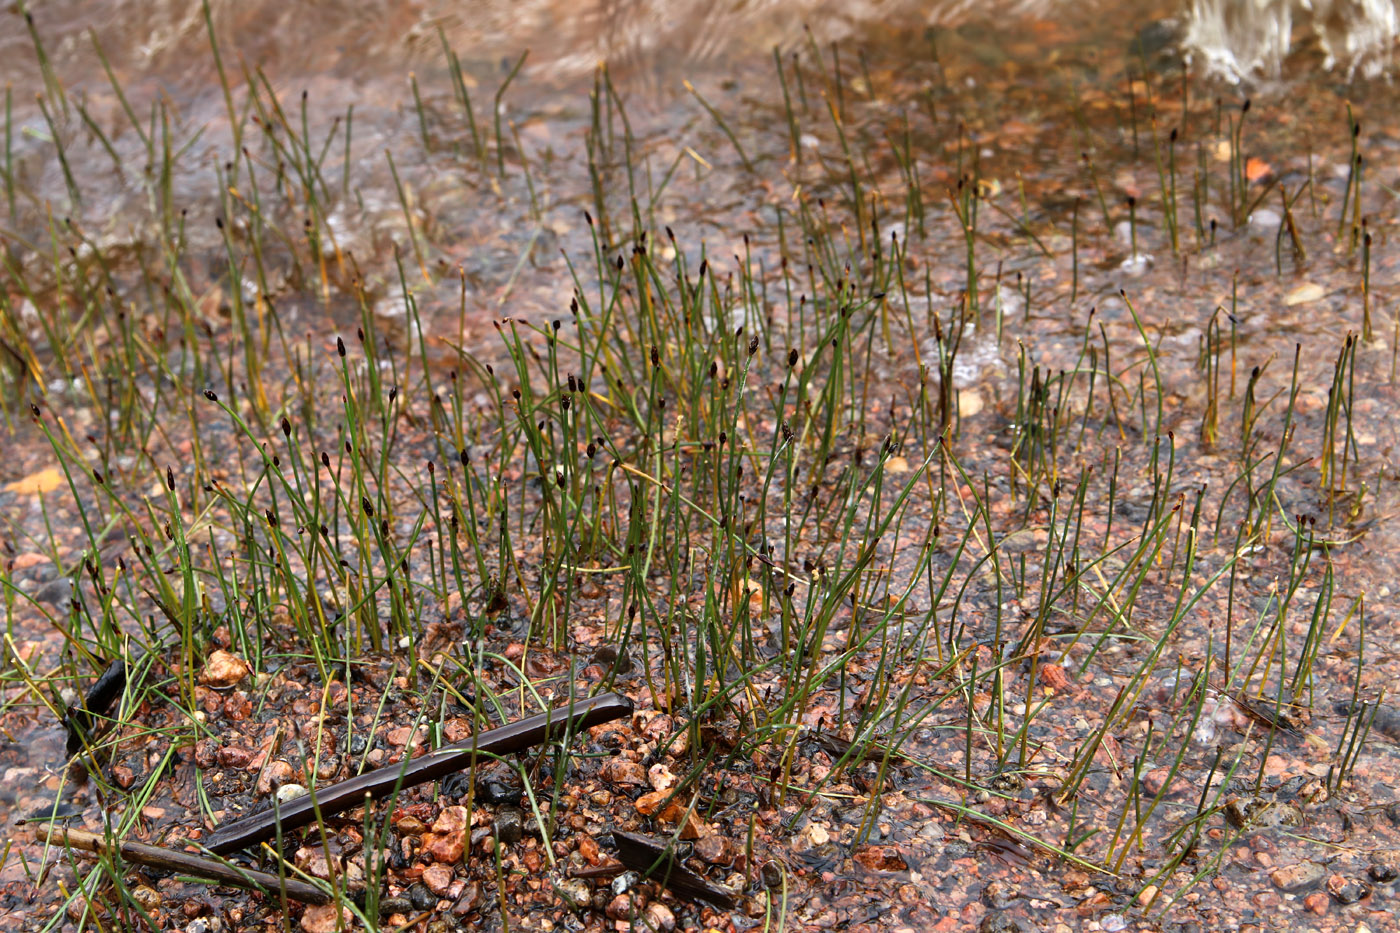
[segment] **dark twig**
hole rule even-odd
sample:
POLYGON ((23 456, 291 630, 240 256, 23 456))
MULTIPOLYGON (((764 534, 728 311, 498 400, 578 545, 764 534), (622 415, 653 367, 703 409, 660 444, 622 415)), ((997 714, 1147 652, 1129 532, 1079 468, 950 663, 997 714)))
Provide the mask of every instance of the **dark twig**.
POLYGON ((676 893, 689 898, 704 900, 722 909, 734 909, 735 903, 731 894, 680 864, 667 844, 642 835, 614 830, 612 834, 618 849, 618 857, 624 866, 658 882, 676 893))
POLYGON ((308 824, 321 817, 340 812, 472 766, 478 754, 501 756, 518 752, 560 736, 567 731, 577 731, 631 714, 633 708, 630 699, 612 693, 577 700, 549 711, 429 752, 421 757, 371 771, 345 781, 314 790, 311 794, 218 827, 205 844, 210 851, 221 855, 254 845, 277 835, 279 820, 282 833, 308 824))
POLYGON ((114 848, 124 861, 163 869, 209 880, 217 883, 270 893, 285 891, 287 897, 311 904, 325 904, 330 902, 330 894, 309 883, 254 870, 238 868, 194 854, 130 841, 119 841, 115 846, 103 835, 83 830, 49 826, 45 830, 49 843, 103 855, 112 853, 114 848))
POLYGON ((124 659, 118 658, 111 663, 88 691, 82 706, 71 709, 63 722, 68 731, 66 751, 70 757, 78 753, 89 740, 96 717, 105 716, 115 701, 123 693, 127 680, 127 667, 124 659))

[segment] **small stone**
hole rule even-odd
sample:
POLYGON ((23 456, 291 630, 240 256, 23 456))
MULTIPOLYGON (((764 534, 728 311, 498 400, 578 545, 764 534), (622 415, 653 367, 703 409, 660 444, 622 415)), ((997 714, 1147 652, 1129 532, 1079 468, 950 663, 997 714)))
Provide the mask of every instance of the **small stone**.
POLYGON ((328 879, 334 874, 340 874, 342 870, 340 859, 334 859, 335 864, 333 873, 332 866, 332 859, 328 858, 324 846, 305 846, 298 849, 294 857, 294 862, 299 869, 314 877, 328 879))
POLYGON ((652 766, 647 773, 648 781, 656 791, 669 791, 679 783, 679 779, 666 765, 659 763, 652 766))
POLYGON ((445 897, 454 879, 453 870, 448 866, 440 863, 436 863, 424 869, 421 880, 437 897, 445 897))
POLYGON ((340 764, 340 759, 338 755, 330 754, 319 759, 316 763, 315 771, 317 779, 324 781, 330 781, 334 779, 339 770, 340 764))
POLYGON ((199 678, 200 683, 217 688, 224 688, 234 686, 250 673, 251 669, 247 662, 227 651, 218 649, 211 653, 199 678))
POLYGON ((702 837, 695 842, 694 851, 697 857, 709 864, 726 864, 733 860, 733 845, 727 836, 716 833, 702 837))
POLYGON ((1149 884, 1140 891, 1137 897, 1137 901, 1140 907, 1148 910, 1157 897, 1160 889, 1155 885, 1149 884))
POLYGON ((162 901, 161 895, 154 889, 146 885, 139 885, 130 892, 134 900, 146 911, 153 911, 161 905, 162 901))
POLYGON ((483 774, 478 779, 476 785, 476 798, 478 802, 494 805, 519 805, 522 795, 522 789, 513 772, 483 774))
POLYGON ((654 791, 641 795, 634 803, 637 812, 645 816, 653 816, 670 795, 667 791, 654 791))
POLYGON ((413 910, 413 906, 409 898, 402 896, 387 897, 379 902, 379 909, 381 916, 386 916, 397 913, 400 914, 408 914, 413 910))
POLYGON ((338 908, 333 904, 308 907, 302 915, 301 926, 305 933, 333 933, 338 927, 351 928, 353 915, 348 908, 338 908))
POLYGON ((1142 778, 1142 785, 1144 790, 1154 797, 1161 792, 1171 777, 1171 770, 1167 768, 1158 768, 1147 772, 1142 778))
POLYGON ((1400 878, 1400 850, 1376 850, 1371 853, 1371 864, 1368 870, 1368 874, 1372 881, 1379 883, 1388 883, 1400 878))
POLYGON ((682 806, 678 803, 673 802, 660 814, 659 819, 663 824, 680 825, 679 836, 682 840, 697 840, 710 833, 709 829, 702 819, 690 808, 682 806))
POLYGON ((1058 664, 1050 663, 1041 667, 1040 676, 1043 684, 1056 692, 1060 692, 1071 688, 1073 684, 1062 666, 1058 664))
POLYGON ((500 843, 506 845, 513 845, 521 840, 523 833, 523 814, 518 808, 510 807, 505 807, 498 812, 493 825, 494 834, 500 843))
POLYGON ((428 829, 422 821, 411 815, 404 815, 394 822, 394 827, 401 835, 422 836, 428 829))
POLYGON ((606 907, 605 913, 608 918, 619 921, 630 920, 633 912, 633 899, 631 893, 622 893, 613 897, 606 907))
POLYGON ((423 836, 423 851, 438 863, 455 864, 461 861, 464 851, 466 839, 465 834, 461 831, 456 831, 444 834, 430 833, 423 836))
POLYGON ((482 890, 480 885, 475 882, 470 882, 463 886, 460 894, 451 909, 453 914, 459 917, 466 916, 482 905, 482 890))
POLYGON ((279 787, 276 792, 276 798, 279 804, 285 804, 299 797, 306 795, 308 791, 306 787, 300 784, 294 783, 287 783, 279 787))
POLYGON ((1363 880, 1350 879, 1338 874, 1333 874, 1327 880, 1326 889, 1340 904, 1347 905, 1353 904, 1371 894, 1371 886, 1363 880))
POLYGON ((647 776, 646 771, 640 763, 620 758, 612 758, 605 763, 600 771, 602 779, 614 784, 641 786, 647 784, 647 776))
POLYGON ((614 895, 620 895, 630 890, 640 880, 640 876, 637 872, 631 871, 627 871, 615 877, 611 883, 610 889, 614 895))
POLYGON ((985 915, 978 929, 979 933, 1021 933, 1022 928, 1018 922, 1007 913, 995 912, 985 915))
POLYGON ((983 904, 995 911, 1004 911, 1020 897, 1020 890, 1017 885, 998 880, 992 880, 985 885, 980 897, 983 904))
POLYGON ((577 878, 567 878, 555 886, 555 891, 570 909, 577 911, 587 910, 591 905, 592 890, 585 880, 577 878))
POLYGON ((1268 208, 1260 208, 1249 214, 1249 225, 1265 232, 1271 232, 1278 229, 1282 219, 1278 212, 1268 208))
POLYGON ((1299 893, 1316 885, 1325 876, 1325 868, 1313 862, 1307 861, 1275 869, 1270 876, 1271 880, 1276 887, 1288 893, 1299 893))
POLYGON ((648 905, 645 915, 645 928, 662 933, 670 933, 675 929, 676 921, 673 911, 664 904, 657 900, 648 905))
POLYGON ((907 870, 907 863, 895 847, 867 845, 857 849, 853 856, 854 860, 861 865, 871 871, 900 871, 907 870))
POLYGON ((597 865, 599 861, 600 848, 595 838, 589 836, 581 836, 578 840, 578 853, 592 865, 597 865))
POLYGON ((252 751, 238 746, 229 746, 218 749, 215 756, 218 766, 228 769, 241 770, 246 768, 252 757, 252 751))
POLYGON ((1304 900, 1304 906, 1310 911, 1318 915, 1322 915, 1326 913, 1329 908, 1330 901, 1328 895, 1320 891, 1315 891, 1307 896, 1304 900))
POLYGON ((591 663, 597 664, 606 669, 610 669, 620 675, 629 673, 633 667, 632 659, 626 651, 620 652, 615 645, 607 644, 598 647, 591 657, 591 663))
POLYGON ((293 782, 296 774, 295 770, 291 764, 284 760, 278 759, 267 764, 262 770, 257 781, 257 792, 266 795, 285 784, 293 782))
POLYGON ((397 748, 407 746, 415 749, 423 746, 427 739, 427 729, 426 725, 421 725, 416 729, 406 725, 389 730, 386 737, 389 744, 397 748))
POLYGON ((1284 302, 1285 306, 1292 306, 1314 302, 1322 298, 1326 293, 1324 288, 1317 283, 1307 282, 1294 287, 1285 297, 1284 302))
POLYGON ((422 912, 434 909, 437 904, 437 897, 426 884, 420 882, 412 885, 407 892, 409 900, 414 910, 422 912))
POLYGON ((447 833, 464 831, 470 826, 470 813, 465 806, 452 806, 444 809, 434 822, 431 829, 435 833, 447 833))

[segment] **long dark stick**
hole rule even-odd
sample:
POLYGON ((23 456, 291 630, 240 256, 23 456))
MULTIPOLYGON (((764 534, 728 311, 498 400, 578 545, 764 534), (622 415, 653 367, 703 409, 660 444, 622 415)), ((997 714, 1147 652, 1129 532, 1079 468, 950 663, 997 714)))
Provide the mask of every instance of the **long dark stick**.
POLYGON ((203 844, 213 853, 226 854, 275 837, 279 825, 284 833, 315 821, 317 817, 337 813, 471 766, 478 754, 502 756, 526 749, 563 734, 567 730, 577 731, 631 714, 633 707, 630 699, 610 693, 574 702, 433 751, 402 763, 386 766, 312 792, 308 795, 220 826, 203 844))
POLYGON ((308 883, 259 871, 238 869, 195 854, 129 841, 118 841, 115 846, 103 835, 82 830, 50 826, 45 828, 51 843, 104 855, 115 849, 125 861, 164 869, 202 878, 222 884, 272 893, 284 890, 289 898, 312 904, 325 904, 331 901, 328 893, 308 883))

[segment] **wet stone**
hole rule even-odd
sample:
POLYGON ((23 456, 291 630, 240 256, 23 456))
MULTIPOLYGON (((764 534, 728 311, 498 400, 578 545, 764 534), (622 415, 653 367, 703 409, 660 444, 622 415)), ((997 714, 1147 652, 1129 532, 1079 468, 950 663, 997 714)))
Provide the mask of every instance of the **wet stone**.
POLYGON ((586 881, 576 878, 566 879, 556 886, 556 891, 571 909, 580 911, 588 909, 591 903, 592 890, 586 881))
POLYGON ((676 921, 673 910, 658 901, 648 905, 645 912, 645 924, 646 928, 664 933, 669 933, 676 928, 676 921))
POLYGON ((1312 887, 1322 880, 1326 872, 1322 865, 1312 862, 1302 862, 1293 865, 1277 868, 1270 876, 1274 886, 1288 893, 1297 893, 1312 887))
POLYGON ((695 842, 694 851, 696 856, 710 864, 720 864, 733 860, 732 845, 728 837, 718 834, 712 834, 701 838, 695 842))
POLYGON ((605 668, 611 668, 618 674, 626 674, 632 670, 633 663, 629 654, 625 652, 620 653, 615 645, 607 644, 599 647, 595 650, 590 661, 605 668))
POLYGON ((260 794, 268 794, 285 784, 292 783, 297 773, 290 763, 281 759, 268 763, 259 776, 257 782, 257 789, 260 794))
POLYGON ((344 908, 338 908, 333 904, 308 907, 302 916, 301 926, 305 933, 329 933, 347 926, 351 916, 349 910, 344 908))
POLYGON ((852 855, 856 862, 871 871, 902 871, 907 869, 907 863, 894 846, 863 846, 852 855))
POLYGON ((991 880, 984 888, 981 894, 981 900, 988 907, 998 911, 1004 910, 1017 900, 1020 896, 1020 891, 1017 885, 997 880, 991 880))
POLYGON ((408 890, 408 898, 413 909, 419 911, 428 911, 437 906, 437 897, 426 884, 419 882, 411 886, 408 890))
POLYGON ((111 767, 111 775, 114 782, 121 788, 125 790, 130 788, 135 784, 138 775, 136 771, 130 767, 124 764, 118 764, 111 767))
POLYGON ((979 933, 1021 933, 1022 928, 1016 919, 1006 913, 989 913, 983 919, 978 928, 979 933))
POLYGON ((491 805, 518 805, 522 797, 522 791, 518 777, 514 772, 497 771, 479 776, 476 785, 476 798, 478 802, 491 805))
POLYGON ((445 897, 453 881, 453 870, 448 866, 440 863, 436 863, 424 869, 422 877, 423 882, 437 897, 445 897))
POLYGON ((615 877, 610 886, 611 890, 614 895, 621 895, 637 884, 640 879, 638 873, 631 871, 627 871, 615 877))
POLYGON ((507 807, 498 812, 494 822, 494 834, 501 843, 507 845, 512 845, 519 842, 522 838, 524 825, 523 814, 519 809, 512 807, 507 807))
POLYGON ((460 917, 471 913, 481 906, 482 894, 481 886, 475 882, 470 882, 464 887, 460 896, 452 907, 453 914, 460 917))
POLYGON ((229 746, 218 749, 216 753, 216 761, 220 767, 231 769, 245 769, 252 757, 252 751, 236 746, 229 746))
POLYGON ((1378 883, 1390 883, 1400 877, 1400 849, 1374 850, 1371 855, 1371 864, 1368 870, 1368 874, 1371 880, 1378 883))
POLYGON ((280 786, 276 792, 276 798, 279 804, 285 804, 301 796, 307 795, 308 791, 306 787, 300 784, 294 783, 288 783, 280 786))
POLYGON ((646 771, 640 763, 620 758, 611 758, 601 768, 601 775, 604 780, 614 784, 642 786, 647 784, 647 778, 646 771))
POLYGON ((772 888, 779 887, 782 883, 785 876, 781 864, 774 860, 770 860, 763 863, 761 871, 762 880, 765 886, 772 888))
POLYGON ((630 919, 635 909, 633 895, 629 893, 617 894, 610 902, 605 909, 606 916, 612 920, 623 921, 630 919))
POLYGON ((1001 771, 992 776, 989 782, 989 787, 994 790, 1003 793, 1018 791, 1025 787, 1025 779, 1020 773, 1013 771, 1001 771))
POLYGON ((1304 816, 1300 808, 1292 804, 1275 802, 1262 797, 1248 798, 1234 798, 1227 802, 1224 812, 1228 823, 1237 828, 1263 829, 1281 827, 1298 827, 1304 822, 1304 816))
POLYGON ((405 896, 395 896, 386 898, 380 901, 379 908, 381 916, 386 916, 394 914, 407 914, 414 909, 410 899, 405 896))
POLYGON ((1357 879, 1350 879, 1338 874, 1334 874, 1328 878, 1326 886, 1328 893, 1341 904, 1346 905, 1354 904, 1371 894, 1371 887, 1367 882, 1357 879))

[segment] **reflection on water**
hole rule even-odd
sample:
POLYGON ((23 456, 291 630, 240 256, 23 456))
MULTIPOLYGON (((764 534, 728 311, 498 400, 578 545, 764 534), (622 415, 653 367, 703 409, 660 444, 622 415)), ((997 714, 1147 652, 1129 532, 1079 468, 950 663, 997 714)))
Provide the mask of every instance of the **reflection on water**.
MULTIPOLYGON (((212 0, 208 7, 217 32, 232 52, 229 68, 244 60, 280 77, 317 75, 345 82, 344 94, 384 76, 400 86, 406 69, 439 67, 438 29, 442 29, 470 72, 489 70, 529 49, 533 77, 556 79, 586 76, 603 60, 617 71, 661 75, 684 69, 687 77, 734 54, 759 53, 804 41, 804 28, 820 43, 842 40, 875 25, 890 30, 954 25, 977 19, 1004 25, 1019 18, 1061 19, 1091 16, 1138 28, 1155 16, 1174 16, 1192 57, 1223 75, 1275 74, 1296 38, 1315 34, 1329 63, 1373 74, 1386 63, 1398 28, 1394 0, 1191 0, 1187 3, 1038 0, 738 0, 723 4, 683 0, 592 0, 580 3, 539 0, 481 0, 468 4, 429 0, 315 0, 296 4, 273 0, 212 0)), ((78 85, 102 78, 89 38, 96 35, 123 80, 192 87, 213 81, 204 8, 187 0, 56 0, 32 5, 32 15, 63 78, 78 85)), ((38 73, 27 30, 7 26, 0 33, 0 80, 26 88, 38 73)))
MULTIPOLYGON (((438 29, 443 31, 468 68, 491 68, 529 48, 531 74, 552 79, 588 76, 599 62, 607 61, 615 71, 684 68, 690 71, 745 51, 767 55, 770 47, 802 41, 805 28, 821 43, 841 40, 871 24, 910 29, 1011 16, 1054 16, 1062 4, 1047 0, 744 0, 723 4, 678 0, 597 0, 571 4, 552 0, 489 0, 470 4, 406 0, 317 0, 291 4, 274 0, 212 0, 209 11, 222 43, 272 74, 328 75, 358 83, 389 74, 398 83, 408 68, 440 65, 438 29)), ((33 6, 32 14, 53 58, 72 82, 100 77, 88 34, 94 32, 120 72, 177 83, 214 78, 202 5, 181 0, 58 0, 33 6)), ((0 34, 0 79, 22 86, 21 76, 38 77, 27 32, 11 27, 0 34)))
POLYGON ((1212 72, 1228 77, 1256 74, 1276 76, 1294 41, 1295 26, 1316 39, 1325 55, 1324 68, 1342 67, 1350 74, 1358 71, 1374 78, 1390 65, 1391 51, 1397 35, 1397 16, 1394 0, 1193 0, 1186 20, 1185 41, 1188 52, 1212 72))

